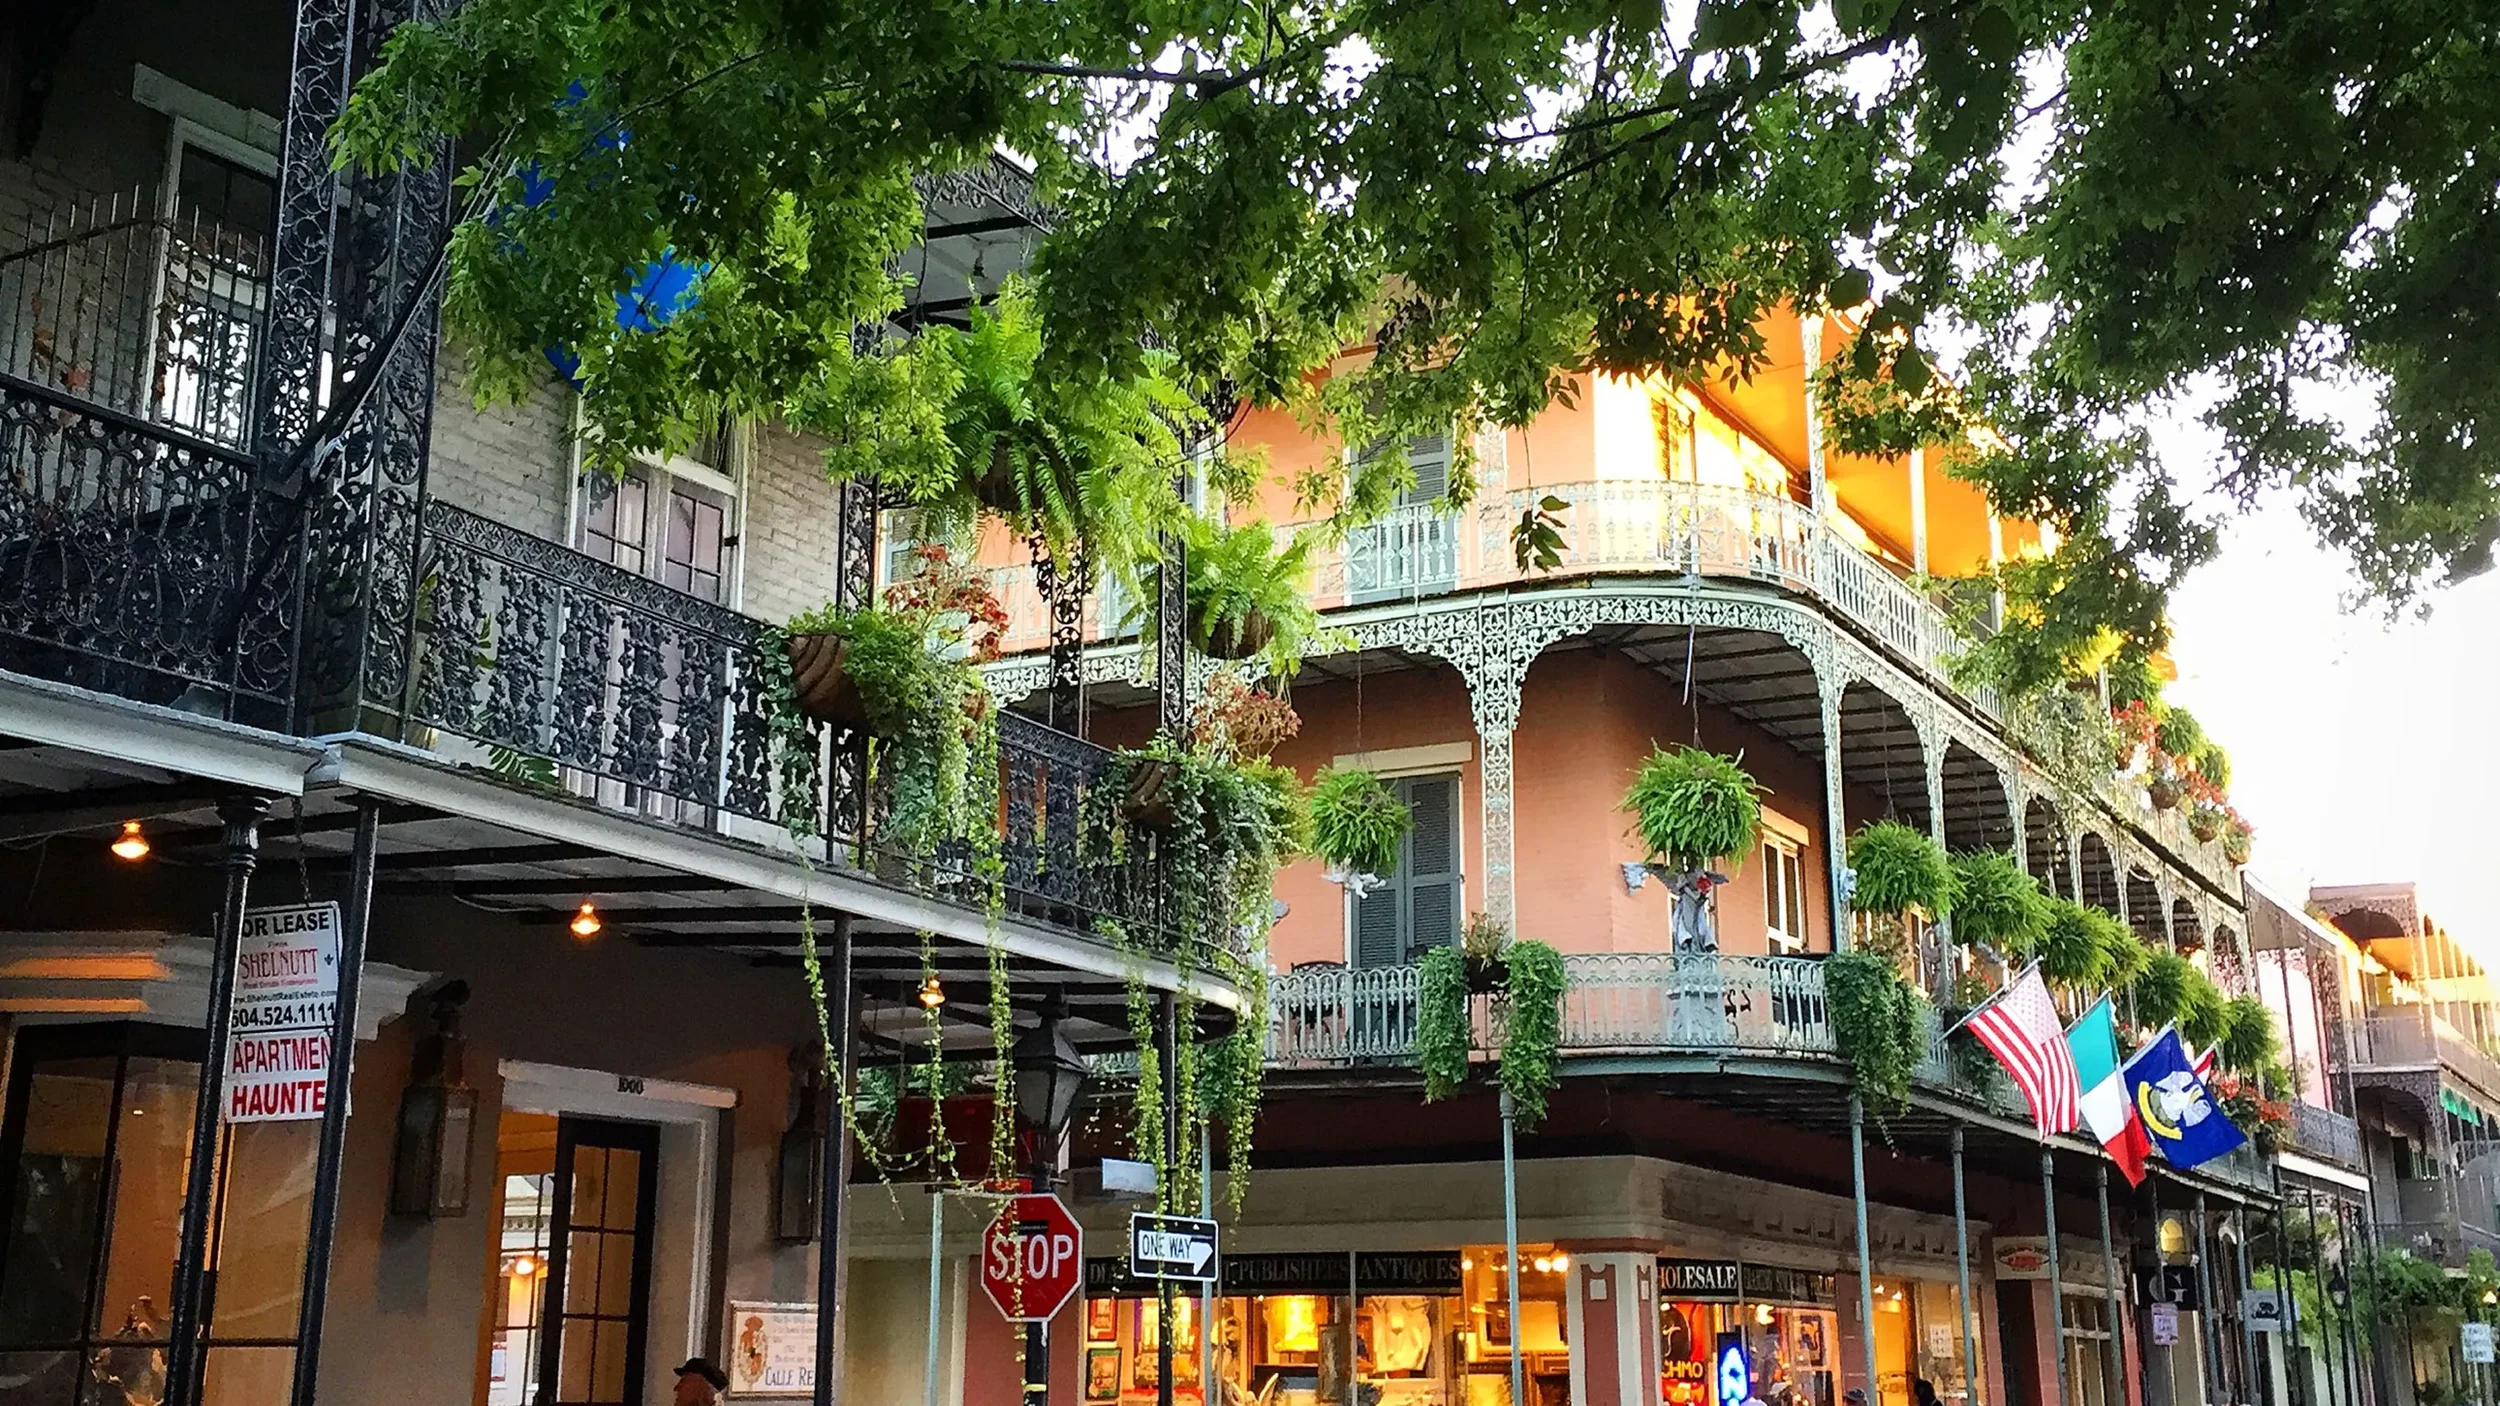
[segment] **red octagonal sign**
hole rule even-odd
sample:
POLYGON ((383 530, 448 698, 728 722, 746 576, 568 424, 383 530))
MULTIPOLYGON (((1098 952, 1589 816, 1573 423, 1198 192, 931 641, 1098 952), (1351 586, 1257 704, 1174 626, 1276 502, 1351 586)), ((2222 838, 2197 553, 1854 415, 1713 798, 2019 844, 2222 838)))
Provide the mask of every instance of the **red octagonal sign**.
POLYGON ((1005 1319, 1018 1322, 1049 1321, 1080 1288, 1083 1261, 1081 1228, 1055 1194, 1026 1194, 1013 1199, 984 1233, 980 1271, 984 1289, 1005 1319))

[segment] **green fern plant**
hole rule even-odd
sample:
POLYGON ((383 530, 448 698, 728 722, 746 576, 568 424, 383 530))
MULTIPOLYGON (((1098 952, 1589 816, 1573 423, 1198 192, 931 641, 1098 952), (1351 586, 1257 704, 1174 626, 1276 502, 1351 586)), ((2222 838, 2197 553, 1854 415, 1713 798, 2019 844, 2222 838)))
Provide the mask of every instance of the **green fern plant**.
POLYGON ((2261 998, 2252 994, 2233 997, 2225 1002, 2224 1031, 2219 1042, 2218 1062, 2224 1069, 2252 1075, 2275 1063, 2279 1058, 2280 1046, 2272 1014, 2261 998))
POLYGON ((2044 978, 2078 993, 2096 993, 2109 988, 2121 951, 2120 943, 2134 940, 2117 919, 2099 909, 2064 898, 2050 899, 2049 918, 2037 953, 2044 978))
POLYGON ((1739 759, 1690 746, 1672 752, 1656 748, 1641 766, 1620 807, 1634 816, 1642 844, 1654 859, 1678 870, 1705 869, 1720 861, 1738 861, 1760 842, 1762 786, 1742 767, 1739 759))
POLYGON ((1887 820, 1870 824, 1851 837, 1847 847, 1848 862, 1856 877, 1851 906, 1857 912, 1898 918, 1915 912, 1938 918, 1954 910, 1959 891, 1958 875, 1944 853, 1929 835, 1900 822, 1887 820))
POLYGON ((2230 1030, 2230 1015, 2227 1000, 2217 986, 2202 972, 2190 967, 2175 1023, 2177 1029, 2192 1048, 2191 1053, 2216 1045, 2230 1030))
POLYGON ((2049 920, 2048 896, 2008 851, 1983 849, 1955 856, 1951 861, 1959 893, 1953 907, 1952 933, 1956 943, 1987 946, 2015 961, 2029 957, 2037 949, 2049 920))
POLYGON ((1401 845, 1413 822, 1410 811, 1375 774, 1365 770, 1332 768, 1322 770, 1311 789, 1309 807, 1313 850, 1327 863, 1352 871, 1384 876, 1396 871, 1401 845))
POLYGON ((2177 1023, 2190 981, 2198 974, 2187 959, 2169 951, 2159 951, 2152 954, 2130 989, 2133 1019, 2140 1028, 2152 1030, 2177 1023))
POLYGON ((1186 596, 1192 642, 1202 651, 1230 658, 1249 652, 1263 659, 1278 678, 1289 678, 1323 629, 1309 598, 1311 561, 1316 539, 1306 530, 1283 535, 1261 521, 1228 527, 1194 514, 1184 521, 1186 596))

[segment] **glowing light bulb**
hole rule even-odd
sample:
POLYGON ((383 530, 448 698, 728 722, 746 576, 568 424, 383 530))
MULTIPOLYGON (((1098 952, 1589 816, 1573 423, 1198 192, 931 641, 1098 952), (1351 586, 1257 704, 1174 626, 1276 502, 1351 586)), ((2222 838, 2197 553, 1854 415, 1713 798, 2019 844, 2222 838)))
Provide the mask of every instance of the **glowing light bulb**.
POLYGON ((136 819, 123 822, 120 835, 110 846, 111 852, 127 861, 137 861, 147 856, 151 850, 150 844, 142 832, 141 823, 136 819))
POLYGON ((515 1258, 511 1265, 510 1273, 517 1278, 532 1278, 538 1273, 539 1267, 533 1256, 524 1254, 515 1258))
POLYGON ((1533 1266, 1536 1271, 1542 1273, 1552 1272, 1553 1262, 1550 1257, 1541 1255, 1534 1258, 1533 1266))
POLYGON ((944 1004, 945 996, 938 975, 931 973, 925 977, 918 994, 919 1003, 925 1008, 935 1010, 944 1004))
POLYGON ((596 936, 604 926, 592 903, 584 901, 568 927, 577 938, 586 939, 596 936))
POLYGON ((1563 1272, 1568 1270, 1570 1262, 1567 1254, 1558 1253, 1552 1257, 1552 1269, 1556 1272, 1563 1272))

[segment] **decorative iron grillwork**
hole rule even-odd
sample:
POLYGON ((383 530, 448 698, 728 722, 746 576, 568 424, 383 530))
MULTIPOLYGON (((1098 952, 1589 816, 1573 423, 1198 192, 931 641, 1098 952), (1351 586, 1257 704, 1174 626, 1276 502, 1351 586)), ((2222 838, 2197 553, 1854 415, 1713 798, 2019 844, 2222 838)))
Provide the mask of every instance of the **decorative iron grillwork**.
POLYGON ((236 715, 268 725, 283 723, 288 664, 287 644, 266 613, 241 608, 247 572, 285 505, 259 489, 251 460, 232 450, 10 375, 0 373, 0 608, 7 669, 157 703, 176 703, 220 712, 226 693, 243 703, 236 715))

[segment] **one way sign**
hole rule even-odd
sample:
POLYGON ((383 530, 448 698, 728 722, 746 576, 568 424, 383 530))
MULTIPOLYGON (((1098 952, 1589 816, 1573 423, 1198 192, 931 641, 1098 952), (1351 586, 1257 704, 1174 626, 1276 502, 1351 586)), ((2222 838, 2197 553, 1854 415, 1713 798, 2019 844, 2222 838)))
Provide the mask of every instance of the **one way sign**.
POLYGON ((1130 1274, 1136 1278, 1213 1282, 1217 1276, 1218 1228, 1215 1220, 1140 1213, 1132 1215, 1130 1241, 1130 1274))

